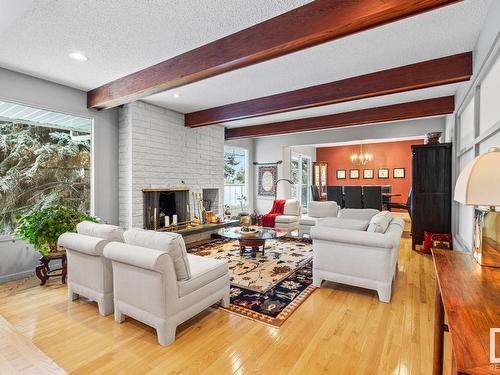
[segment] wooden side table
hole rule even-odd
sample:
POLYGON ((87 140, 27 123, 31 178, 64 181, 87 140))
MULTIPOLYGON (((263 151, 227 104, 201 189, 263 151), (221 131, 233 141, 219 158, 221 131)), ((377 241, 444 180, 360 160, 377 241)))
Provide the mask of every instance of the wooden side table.
POLYGON ((488 267, 481 267, 473 258, 471 254, 455 251, 432 249, 437 281, 435 307, 433 375, 442 375, 443 367, 443 332, 448 331, 451 337, 452 349, 452 374, 467 374, 471 375, 500 373, 500 366, 490 362, 490 328, 500 328, 500 268, 488 267), (449 324, 444 324, 446 315, 449 324))
POLYGON ((35 271, 36 275, 40 280, 40 285, 45 285, 49 278, 54 277, 61 277, 61 283, 65 285, 67 273, 67 260, 65 251, 60 251, 62 252, 50 253, 48 255, 40 257, 40 264, 36 267, 35 271), (61 267, 53 269, 50 268, 50 262, 61 259, 61 267))
POLYGON ((249 247, 252 249, 251 256, 252 258, 256 258, 256 254, 258 250, 259 252, 259 247, 262 247, 262 255, 264 255, 265 247, 265 239, 253 238, 241 238, 240 240, 239 238, 240 252, 240 256, 243 256, 244 253, 246 248, 249 247))

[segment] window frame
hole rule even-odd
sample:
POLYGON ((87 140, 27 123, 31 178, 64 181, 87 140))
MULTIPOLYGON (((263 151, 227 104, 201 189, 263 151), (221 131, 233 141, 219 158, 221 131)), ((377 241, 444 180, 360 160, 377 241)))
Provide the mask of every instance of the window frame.
MULTIPOLYGON (((245 209, 251 207, 251 204, 249 194, 250 167, 249 164, 249 150, 243 147, 224 144, 224 156, 226 153, 226 148, 236 149, 242 151, 244 155, 244 171, 245 175, 243 187, 243 194, 247 199, 245 204, 242 209, 245 209)), ((224 194, 224 206, 229 205, 232 210, 235 208, 240 208, 240 203, 232 204, 227 204, 225 200, 226 198, 226 194, 224 194)), ((224 191, 226 186, 234 186, 232 185, 227 185, 224 178, 224 191)))
MULTIPOLYGON (((303 213, 307 213, 307 205, 310 200, 311 202, 311 192, 308 186, 312 185, 312 158, 311 156, 292 151, 290 158, 290 178, 292 173, 291 169, 292 169, 292 158, 298 158, 299 174, 299 183, 297 187, 297 196, 296 198, 299 202, 303 213), (306 159, 308 162, 309 169, 307 173, 307 180, 308 184, 306 184, 306 192, 307 196, 305 204, 302 201, 302 195, 301 193, 303 185, 302 180, 302 170, 303 172, 302 163, 302 159, 306 159)), ((292 185, 291 190, 293 191, 294 187, 292 185)))

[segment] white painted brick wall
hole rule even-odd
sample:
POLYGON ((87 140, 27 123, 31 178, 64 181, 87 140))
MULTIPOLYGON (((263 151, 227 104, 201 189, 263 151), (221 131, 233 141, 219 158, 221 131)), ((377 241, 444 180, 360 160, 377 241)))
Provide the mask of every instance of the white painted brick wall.
POLYGON ((143 203, 142 188, 165 188, 178 186, 183 179, 191 192, 202 192, 203 188, 219 188, 218 213, 222 212, 223 193, 224 149, 224 128, 217 125, 191 129, 184 126, 184 115, 173 111, 139 101, 123 106, 119 112, 119 213, 120 225, 126 228, 135 227, 143 228, 143 203))

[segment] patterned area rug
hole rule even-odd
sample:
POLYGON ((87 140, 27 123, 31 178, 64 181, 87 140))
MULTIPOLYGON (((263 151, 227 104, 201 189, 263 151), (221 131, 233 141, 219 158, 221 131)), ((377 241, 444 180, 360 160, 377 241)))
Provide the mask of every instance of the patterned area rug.
POLYGON ((207 256, 213 258, 228 261, 232 285, 258 292, 266 292, 299 268, 312 258, 312 245, 308 242, 290 239, 283 239, 281 240, 267 240, 264 255, 259 251, 255 258, 251 258, 250 250, 242 256, 240 256, 240 249, 237 241, 229 241, 223 240, 210 243, 191 250, 200 256, 207 256))
POLYGON ((258 253, 255 259, 251 259, 250 252, 240 257, 238 241, 220 240, 191 249, 194 254, 228 261, 231 280, 231 291, 229 311, 276 327, 280 327, 291 314, 315 289, 312 285, 312 246, 309 240, 302 240, 286 238, 280 240, 266 241, 266 247, 265 254, 258 253))

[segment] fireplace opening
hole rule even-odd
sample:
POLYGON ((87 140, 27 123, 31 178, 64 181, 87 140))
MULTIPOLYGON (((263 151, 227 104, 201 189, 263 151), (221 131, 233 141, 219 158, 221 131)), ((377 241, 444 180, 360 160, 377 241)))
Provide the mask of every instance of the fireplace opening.
POLYGON ((185 224, 190 220, 189 213, 189 189, 143 189, 144 209, 144 229, 155 230, 167 225, 171 225, 175 223, 175 216, 176 214, 177 224, 185 224))

